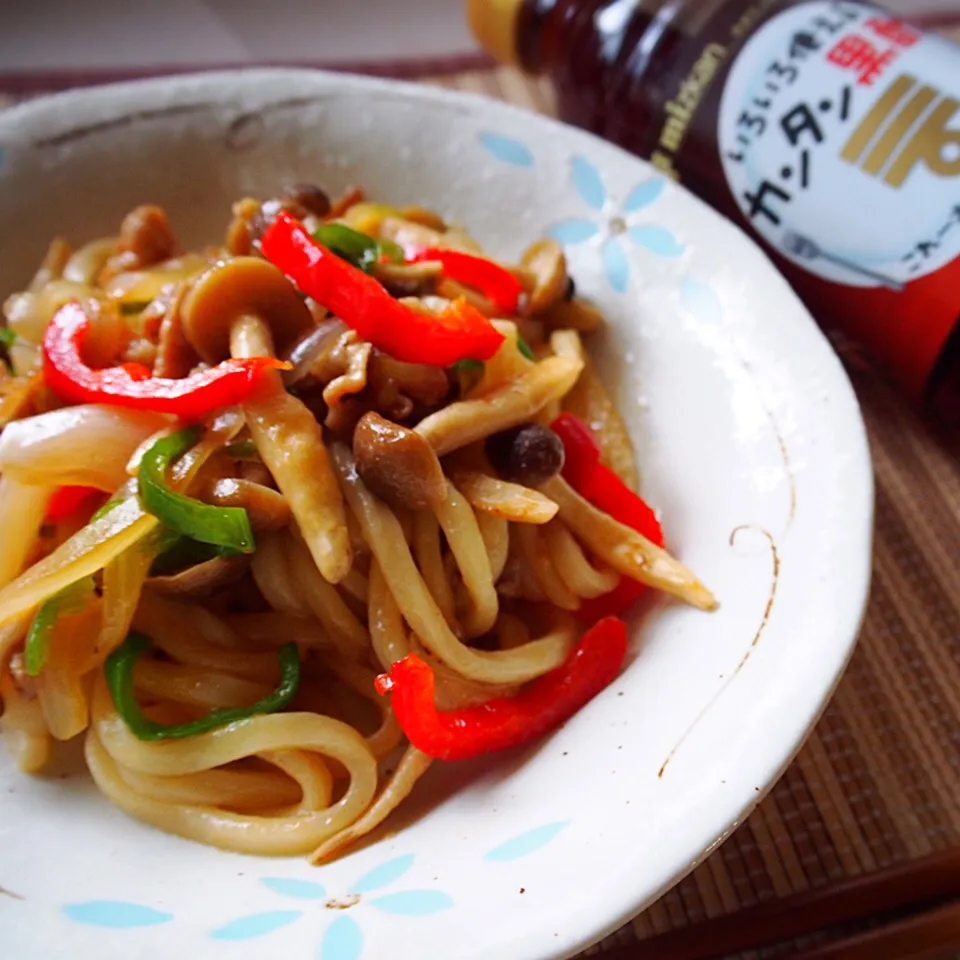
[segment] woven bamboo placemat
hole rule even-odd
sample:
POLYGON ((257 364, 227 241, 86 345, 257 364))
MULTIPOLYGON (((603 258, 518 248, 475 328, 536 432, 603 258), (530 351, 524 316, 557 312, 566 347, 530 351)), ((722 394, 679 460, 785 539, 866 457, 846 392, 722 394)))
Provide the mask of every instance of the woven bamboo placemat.
MULTIPOLYGON (((960 436, 944 436, 907 408, 882 378, 852 357, 847 363, 863 408, 875 463, 877 518, 872 597, 857 652, 833 700, 799 756, 764 802, 714 855, 662 899, 585 955, 593 955, 713 917, 960 845, 960 570, 960 436)), ((424 78, 424 82, 496 97, 545 114, 554 111, 549 88, 506 68, 424 78)), ((778 955, 768 951, 742 955, 744 960, 778 955)), ((0 108, 19 99, 0 92, 0 108)))

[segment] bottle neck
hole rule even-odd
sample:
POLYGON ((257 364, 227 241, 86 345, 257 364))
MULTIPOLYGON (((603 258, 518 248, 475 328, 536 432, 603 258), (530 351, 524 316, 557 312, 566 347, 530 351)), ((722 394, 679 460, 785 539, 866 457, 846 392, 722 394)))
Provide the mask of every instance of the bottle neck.
POLYGON ((582 3, 575 0, 524 0, 519 13, 517 23, 517 53, 521 68, 536 75, 549 72, 559 64, 567 48, 572 28, 585 19, 589 19, 597 8, 603 6, 608 0, 586 0, 582 3))
POLYGON ((522 69, 535 74, 550 73, 563 68, 571 56, 591 55, 609 67, 628 54, 634 74, 643 69, 637 58, 649 61, 663 36, 669 31, 695 35, 728 0, 524 0, 519 11, 517 26, 517 54, 522 69))

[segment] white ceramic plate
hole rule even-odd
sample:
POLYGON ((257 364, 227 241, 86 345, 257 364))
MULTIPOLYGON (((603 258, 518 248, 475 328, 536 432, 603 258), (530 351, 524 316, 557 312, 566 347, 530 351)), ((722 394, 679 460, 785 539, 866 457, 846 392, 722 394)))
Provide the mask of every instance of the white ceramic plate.
POLYGON ((664 602, 636 619, 630 666, 616 683, 552 738, 525 752, 435 770, 379 840, 326 867, 312 868, 299 859, 256 859, 207 849, 132 821, 101 798, 77 763, 65 759, 61 774, 31 780, 0 759, 0 918, 5 957, 83 960, 189 957, 349 960, 378 957, 525 960, 567 956, 618 926, 681 878, 737 826, 788 764, 834 688, 853 648, 868 589, 872 503, 870 459, 857 405, 841 366, 797 299, 760 252, 735 228, 642 162, 585 134, 498 104, 424 89, 308 72, 268 72, 211 75, 74 92, 0 115, 0 293, 24 283, 55 233, 76 241, 112 231, 127 208, 147 200, 167 206, 187 245, 221 237, 233 198, 269 194, 289 179, 314 180, 332 192, 359 181, 378 199, 428 204, 463 222, 496 254, 509 259, 545 230, 565 241, 578 286, 600 304, 612 322, 598 347, 641 454, 646 497, 661 509, 670 545, 717 593, 723 607, 711 615, 664 602))

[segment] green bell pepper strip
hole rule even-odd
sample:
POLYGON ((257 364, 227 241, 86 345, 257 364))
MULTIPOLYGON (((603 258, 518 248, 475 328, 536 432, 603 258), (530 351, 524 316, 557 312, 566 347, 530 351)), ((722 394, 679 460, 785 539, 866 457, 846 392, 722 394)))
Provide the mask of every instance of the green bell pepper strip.
POLYGON ((57 620, 61 614, 78 613, 85 607, 95 587, 93 576, 86 576, 74 582, 52 596, 40 605, 25 639, 24 648, 24 664, 28 675, 34 677, 40 674, 48 658, 51 635, 57 620))
POLYGON ((0 359, 11 371, 13 366, 10 351, 17 339, 16 333, 8 327, 4 326, 0 326, 0 359))
POLYGON ((450 368, 457 377, 461 397, 479 383, 485 373, 485 364, 481 361, 469 359, 464 359, 455 364, 450 368))
POLYGON ((134 316, 144 311, 150 305, 151 301, 148 300, 144 301, 129 301, 121 302, 120 307, 120 313, 124 316, 134 316))
POLYGON ((536 362, 537 358, 529 344, 523 336, 517 336, 517 344, 519 352, 529 361, 536 362))
POLYGON ((198 541, 244 553, 252 553, 255 548, 254 538, 247 513, 243 508, 211 506, 173 491, 168 485, 166 477, 170 465, 197 442, 198 432, 194 429, 185 429, 156 441, 144 454, 138 471, 139 495, 145 509, 160 520, 173 531, 198 541))
POLYGON ((197 564, 203 563, 222 555, 236 555, 231 551, 173 534, 168 544, 161 544, 161 550, 151 565, 149 573, 150 577, 168 576, 184 570, 197 564))
POLYGON ((402 248, 390 240, 373 238, 340 223, 327 223, 316 228, 311 232, 314 239, 354 266, 366 272, 370 272, 374 265, 384 259, 390 262, 404 263, 404 254, 402 248))
POLYGON ((452 369, 455 373, 460 374, 469 373, 482 375, 486 366, 482 361, 471 359, 464 359, 452 365, 452 369))
POLYGON ((89 523, 94 523, 106 515, 118 506, 125 502, 125 498, 116 498, 109 500, 100 507, 92 516, 89 523))
POLYGON ((406 262, 405 252, 399 244, 388 238, 382 237, 377 240, 379 252, 379 257, 382 262, 388 262, 402 264, 406 262))
POLYGON ((110 694, 117 712, 133 735, 143 741, 153 741, 189 738, 253 716, 277 712, 288 706, 296 694, 300 680, 300 660, 296 644, 290 643, 281 647, 278 654, 281 676, 279 684, 271 694, 251 706, 235 708, 217 708, 198 720, 172 725, 162 724, 145 717, 135 697, 133 671, 137 660, 151 649, 153 644, 150 638, 141 633, 131 632, 123 644, 110 654, 105 663, 105 677, 110 694))
POLYGON ((247 439, 228 444, 224 449, 225 453, 237 460, 260 460, 259 455, 255 444, 253 440, 247 439))

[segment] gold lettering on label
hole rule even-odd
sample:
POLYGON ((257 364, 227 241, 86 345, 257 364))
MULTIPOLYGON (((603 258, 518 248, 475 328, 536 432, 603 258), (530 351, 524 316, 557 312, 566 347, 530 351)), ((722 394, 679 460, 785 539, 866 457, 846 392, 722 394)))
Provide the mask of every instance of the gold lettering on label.
POLYGON ((853 133, 841 152, 841 159, 856 165, 864 151, 869 145, 902 99, 914 86, 917 80, 910 76, 904 75, 897 78, 878 100, 853 133))
POLYGON ((760 18, 761 12, 760 8, 753 8, 744 13, 731 30, 731 35, 734 39, 739 40, 743 38, 754 26, 760 18))
POLYGON ((686 131, 686 124, 679 118, 675 116, 671 116, 664 128, 659 141, 661 147, 674 153, 676 153, 679 149, 686 131))
MULTIPOLYGON (((727 48, 718 43, 710 43, 692 67, 690 73, 682 82, 675 98, 667 102, 664 108, 664 112, 667 118, 660 136, 659 145, 663 150, 674 154, 678 152, 686 135, 691 120, 705 93, 727 56, 727 48)), ((672 160, 668 161, 672 170, 672 160)))
POLYGON ((675 167, 671 156, 660 150, 655 150, 651 157, 651 162, 655 168, 672 179, 678 181, 680 179, 679 174, 675 167))
POLYGON ((763 0, 744 11, 731 30, 731 36, 733 40, 741 40, 749 34, 760 20, 778 0, 763 0))
POLYGON ((857 127, 841 151, 840 158, 853 165, 858 165, 867 175, 880 178, 892 188, 899 189, 917 167, 924 164, 935 176, 950 177, 960 175, 960 129, 947 128, 960 108, 960 101, 928 85, 919 85, 915 77, 901 74, 887 89, 857 127), (911 135, 912 130, 926 113, 926 117, 911 135))
POLYGON ((892 187, 899 188, 918 164, 925 164, 932 173, 941 177, 953 177, 960 174, 960 130, 947 128, 947 124, 952 120, 960 107, 960 101, 951 97, 945 97, 914 134, 890 168, 884 179, 892 187), (947 147, 953 147, 953 157, 947 157, 947 147))
POLYGON ((928 86, 923 86, 909 99, 881 136, 862 164, 862 170, 869 175, 875 176, 881 172, 912 127, 938 96, 937 90, 928 86))

